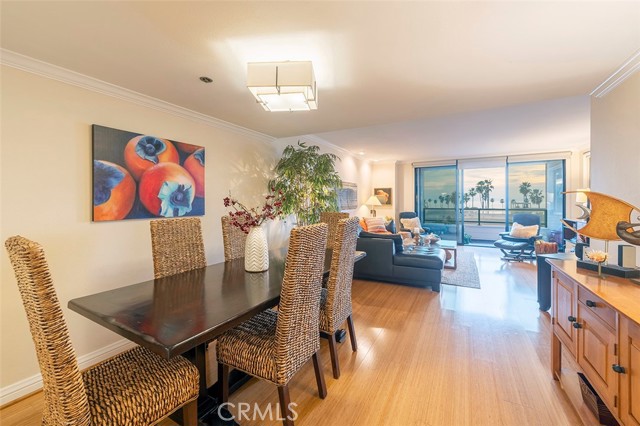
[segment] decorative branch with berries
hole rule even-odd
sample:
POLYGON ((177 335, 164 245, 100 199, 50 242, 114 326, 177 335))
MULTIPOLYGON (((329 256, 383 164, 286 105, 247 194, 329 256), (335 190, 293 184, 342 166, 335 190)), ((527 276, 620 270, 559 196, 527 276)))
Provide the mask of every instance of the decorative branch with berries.
POLYGON ((284 197, 282 191, 276 192, 273 188, 270 193, 265 196, 265 204, 261 207, 247 208, 246 206, 230 196, 223 199, 225 207, 233 209, 229 214, 231 220, 230 222, 233 226, 237 227, 247 235, 251 228, 262 225, 267 220, 273 220, 283 215, 282 208, 284 197))

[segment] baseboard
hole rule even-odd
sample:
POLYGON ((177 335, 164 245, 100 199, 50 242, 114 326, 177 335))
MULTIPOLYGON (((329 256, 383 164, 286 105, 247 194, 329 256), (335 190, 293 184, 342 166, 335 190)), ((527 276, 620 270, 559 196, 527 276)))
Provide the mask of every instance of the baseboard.
MULTIPOLYGON (((41 374, 37 374, 0 389, 0 408, 25 396, 35 392, 41 389, 43 384, 41 374)), ((79 368, 83 370, 135 346, 135 343, 125 339, 122 339, 88 354, 78 357, 79 368)))

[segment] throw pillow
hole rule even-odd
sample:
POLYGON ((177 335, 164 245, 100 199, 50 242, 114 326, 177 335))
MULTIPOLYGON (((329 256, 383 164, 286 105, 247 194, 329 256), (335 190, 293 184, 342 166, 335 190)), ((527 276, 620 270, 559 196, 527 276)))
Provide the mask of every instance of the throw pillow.
POLYGON ((400 219, 403 228, 412 231, 416 228, 421 228, 421 232, 422 232, 422 228, 421 226, 420 219, 417 217, 413 218, 406 219, 408 218, 406 218, 400 219))
POLYGON ((379 218, 375 217, 377 218, 365 218, 365 222, 367 227, 367 231, 373 233, 383 233, 387 232, 387 230, 384 223, 384 219, 383 218, 379 218))
POLYGON ((524 226, 514 221, 510 232, 510 236, 517 238, 530 238, 536 236, 538 232, 538 225, 524 226))
POLYGON ((398 234, 389 234, 373 233, 362 231, 359 236, 361 238, 378 238, 389 239, 393 240, 395 248, 396 253, 403 253, 403 242, 402 237, 398 234))
POLYGON ((367 226, 366 222, 364 218, 360 218, 360 219, 359 223, 362 230, 367 231, 367 226))

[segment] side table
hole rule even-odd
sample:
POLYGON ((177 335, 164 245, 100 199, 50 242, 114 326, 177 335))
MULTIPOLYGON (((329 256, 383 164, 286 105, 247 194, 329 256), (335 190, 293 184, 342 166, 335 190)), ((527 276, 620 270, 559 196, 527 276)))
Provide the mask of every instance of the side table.
POLYGON ((447 260, 444 266, 445 269, 457 269, 457 242, 449 240, 439 240, 438 242, 430 244, 434 247, 440 248, 452 254, 452 259, 453 263, 451 263, 447 260))

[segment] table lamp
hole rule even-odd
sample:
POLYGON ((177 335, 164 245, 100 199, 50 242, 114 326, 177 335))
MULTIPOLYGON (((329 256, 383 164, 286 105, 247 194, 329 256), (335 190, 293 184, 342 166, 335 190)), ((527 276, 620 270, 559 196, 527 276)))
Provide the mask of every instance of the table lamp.
POLYGON ((590 211, 586 205, 588 202, 588 198, 586 192, 590 192, 590 187, 585 189, 576 189, 576 206, 582 210, 582 214, 576 219, 581 220, 588 220, 590 215, 590 211))
POLYGON ((371 217, 376 217, 376 211, 374 210, 374 206, 378 206, 382 205, 377 196, 376 195, 372 195, 366 202, 365 204, 369 206, 370 206, 370 211, 371 217))

